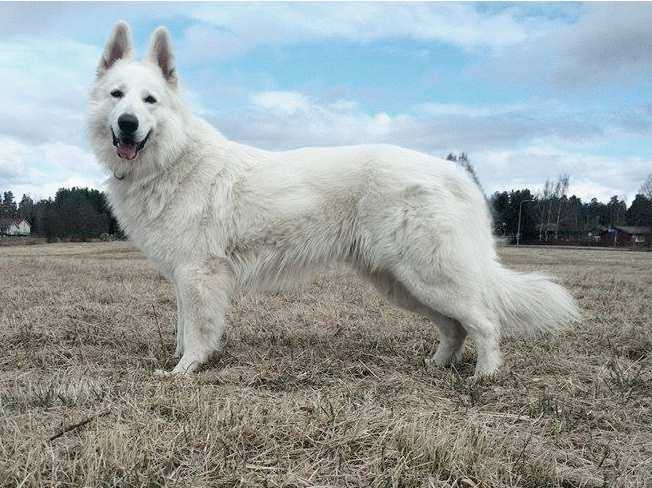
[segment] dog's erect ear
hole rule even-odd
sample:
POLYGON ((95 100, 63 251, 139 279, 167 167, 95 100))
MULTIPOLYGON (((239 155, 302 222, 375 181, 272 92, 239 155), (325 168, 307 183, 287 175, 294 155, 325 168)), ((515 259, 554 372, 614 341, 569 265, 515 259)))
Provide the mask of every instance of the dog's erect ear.
POLYGON ((115 62, 121 59, 127 59, 132 57, 133 52, 131 36, 129 27, 127 23, 123 21, 119 21, 115 26, 109 39, 106 45, 98 67, 98 77, 102 76, 115 62))
POLYGON ((172 51, 172 45, 170 35, 168 31, 165 27, 158 27, 152 35, 149 53, 149 57, 152 62, 159 66, 166 81, 173 86, 176 86, 177 80, 174 58, 172 51))

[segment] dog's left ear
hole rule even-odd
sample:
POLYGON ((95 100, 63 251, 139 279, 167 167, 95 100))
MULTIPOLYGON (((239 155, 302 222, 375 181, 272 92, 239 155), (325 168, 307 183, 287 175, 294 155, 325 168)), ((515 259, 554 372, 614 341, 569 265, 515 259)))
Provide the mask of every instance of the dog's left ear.
POLYGON ((153 32, 151 40, 149 54, 150 61, 159 66, 166 81, 173 86, 177 86, 177 79, 174 58, 172 51, 172 45, 170 35, 168 31, 165 27, 159 27, 153 32))

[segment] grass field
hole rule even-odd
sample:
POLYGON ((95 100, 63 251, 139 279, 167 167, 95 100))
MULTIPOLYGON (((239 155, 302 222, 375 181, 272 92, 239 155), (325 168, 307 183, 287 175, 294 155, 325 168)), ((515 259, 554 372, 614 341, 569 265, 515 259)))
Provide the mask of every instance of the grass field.
POLYGON ((457 369, 426 370, 421 362, 437 341, 436 328, 425 319, 394 308, 349 272, 332 271, 304 291, 237 296, 229 320, 225 353, 192 378, 159 378, 152 371, 173 366, 175 303, 171 288, 128 243, 56 244, 0 249, 0 486, 210 486, 543 487, 651 487, 652 461, 652 253, 550 249, 500 249, 505 262, 514 269, 550 271, 573 291, 585 313, 585 322, 565 334, 533 342, 503 340, 506 364, 499 377, 478 383, 469 380, 476 353, 467 345, 465 364, 457 369))

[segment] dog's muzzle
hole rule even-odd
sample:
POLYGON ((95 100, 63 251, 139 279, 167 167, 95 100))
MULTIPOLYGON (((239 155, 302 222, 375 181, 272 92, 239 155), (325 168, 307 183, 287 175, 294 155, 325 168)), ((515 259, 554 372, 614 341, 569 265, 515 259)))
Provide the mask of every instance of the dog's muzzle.
POLYGON ((134 160, 137 156, 139 152, 143 149, 151 134, 151 129, 143 140, 139 142, 134 141, 128 138, 116 136, 112 127, 111 129, 113 144, 116 147, 118 156, 123 159, 130 160, 134 160))

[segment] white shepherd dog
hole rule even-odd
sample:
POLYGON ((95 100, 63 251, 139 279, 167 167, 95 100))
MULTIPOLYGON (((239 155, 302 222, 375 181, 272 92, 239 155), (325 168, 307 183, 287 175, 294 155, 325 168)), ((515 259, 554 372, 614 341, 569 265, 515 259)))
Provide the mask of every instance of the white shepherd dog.
POLYGON ((368 145, 269 152, 227 140, 208 123, 188 112, 181 99, 168 30, 160 28, 153 33, 149 54, 143 61, 134 61, 129 26, 121 22, 115 26, 100 61, 97 78, 90 97, 89 130, 94 153, 113 175, 108 183, 109 199, 123 229, 163 275, 174 283, 178 308, 176 356, 181 358, 172 373, 191 373, 220 348, 230 297, 237 286, 279 287, 309 278, 311 273, 333 262, 348 263, 397 305, 430 317, 440 330, 440 344, 426 364, 446 365, 461 359, 467 334, 474 340, 477 351, 476 377, 495 373, 501 364, 499 335, 535 334, 559 329, 579 318, 578 308, 568 292, 542 275, 515 272, 502 267, 497 258, 486 199, 462 168, 436 157, 389 145, 368 145))

